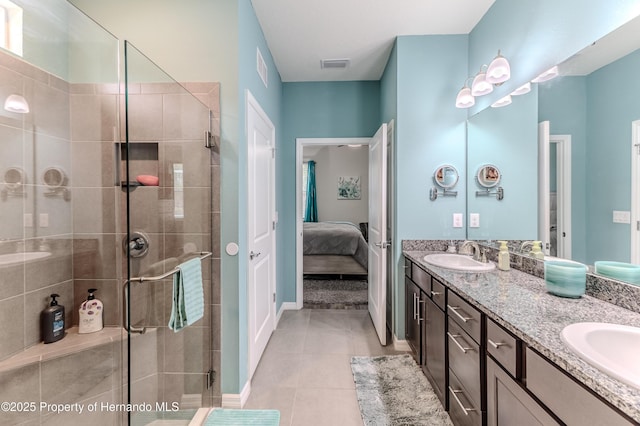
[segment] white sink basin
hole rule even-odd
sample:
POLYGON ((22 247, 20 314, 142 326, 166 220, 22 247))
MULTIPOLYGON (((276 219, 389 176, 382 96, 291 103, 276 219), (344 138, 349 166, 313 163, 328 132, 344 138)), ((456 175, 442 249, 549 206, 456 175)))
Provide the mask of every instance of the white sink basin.
POLYGON ((495 264, 490 262, 485 263, 474 260, 471 256, 448 253, 438 253, 436 254, 431 254, 424 256, 423 260, 432 265, 454 270, 469 272, 486 272, 495 269, 495 264))
POLYGON ((52 254, 49 252, 27 252, 23 253, 12 253, 0 255, 0 266, 3 266, 20 263, 27 261, 35 260, 44 258, 49 256, 52 254))
POLYGON ((581 358, 595 367, 625 383, 636 388, 640 388, 640 362, 638 362, 638 353, 640 353, 640 328, 628 326, 604 323, 587 322, 572 324, 564 328, 561 333, 562 340, 581 358))

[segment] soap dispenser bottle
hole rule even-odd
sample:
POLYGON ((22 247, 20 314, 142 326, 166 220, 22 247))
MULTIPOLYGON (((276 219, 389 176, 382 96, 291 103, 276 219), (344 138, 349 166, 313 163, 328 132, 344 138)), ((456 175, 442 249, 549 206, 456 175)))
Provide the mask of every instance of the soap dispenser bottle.
POLYGON ((510 270, 510 257, 507 245, 507 241, 499 241, 500 245, 498 256, 498 268, 501 270, 506 271, 510 270))
POLYGON ((45 344, 56 342, 64 337, 65 333, 65 311, 64 306, 58 304, 56 298, 61 297, 56 293, 49 295, 52 299, 49 306, 41 312, 41 337, 45 344))
POLYGON ((535 258, 543 260, 544 258, 544 252, 542 252, 541 247, 541 241, 533 241, 532 250, 531 248, 530 255, 535 258))
POLYGON ((95 298, 94 293, 98 290, 93 288, 92 288, 88 290, 89 294, 86 300, 80 305, 79 312, 79 328, 78 333, 83 334, 95 332, 102 330, 103 326, 103 303, 99 300, 95 298))

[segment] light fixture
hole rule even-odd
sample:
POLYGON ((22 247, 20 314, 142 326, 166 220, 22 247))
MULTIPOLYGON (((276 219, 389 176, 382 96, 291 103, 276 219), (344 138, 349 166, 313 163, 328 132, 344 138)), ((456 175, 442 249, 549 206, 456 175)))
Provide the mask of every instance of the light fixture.
POLYGON ((514 90, 511 94, 512 96, 516 96, 525 94, 530 92, 531 88, 531 84, 532 83, 528 82, 527 83, 514 90))
POLYGON ((347 146, 350 148, 359 148, 363 145, 361 144, 348 144, 347 146))
POLYGON ((492 104, 491 105, 492 108, 497 108, 501 107, 506 106, 512 103, 512 100, 511 95, 508 95, 500 99, 492 104))
POLYGON ((11 112, 24 114, 30 111, 28 103, 24 97, 20 95, 16 94, 11 94, 6 98, 4 105, 4 110, 11 112))
POLYGON ((471 92, 471 88, 467 87, 467 82, 469 79, 466 80, 463 87, 458 93, 456 99, 456 108, 469 108, 475 104, 475 99, 471 92))
POLYGON ((559 75, 559 71, 557 66, 554 66, 541 74, 537 77, 530 81, 534 83, 539 83, 548 81, 558 76, 559 75))
POLYGON ((510 67, 509 63, 506 58, 501 55, 499 50, 497 55, 492 61, 489 65, 486 72, 486 81, 491 84, 498 85, 502 84, 510 78, 510 67))
POLYGON ((474 96, 480 96, 488 94, 493 91, 493 85, 486 80, 486 74, 483 70, 484 65, 476 75, 473 80, 471 88, 471 94, 474 96))

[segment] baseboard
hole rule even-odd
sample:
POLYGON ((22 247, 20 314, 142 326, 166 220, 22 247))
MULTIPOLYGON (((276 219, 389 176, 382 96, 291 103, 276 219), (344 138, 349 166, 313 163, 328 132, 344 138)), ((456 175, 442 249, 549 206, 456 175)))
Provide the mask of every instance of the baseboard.
POLYGON ((276 319, 276 325, 278 324, 281 317, 284 311, 289 310, 298 310, 301 308, 298 308, 296 302, 283 302, 277 314, 276 319))
POLYGON ((248 381, 243 388, 240 394, 222 394, 222 399, 221 404, 222 408, 241 409, 245 404, 250 394, 251 390, 250 382, 248 381))
POLYGON ((406 340, 399 340, 394 334, 393 339, 393 344, 394 350, 399 351, 407 351, 405 352, 411 351, 411 348, 406 340))

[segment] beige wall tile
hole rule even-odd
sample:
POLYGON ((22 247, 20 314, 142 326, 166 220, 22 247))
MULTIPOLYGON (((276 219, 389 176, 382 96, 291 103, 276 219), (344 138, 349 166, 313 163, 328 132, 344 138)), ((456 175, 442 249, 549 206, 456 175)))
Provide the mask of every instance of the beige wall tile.
POLYGON ((0 329, 0 340, 2 343, 0 346, 0 359, 5 359, 11 355, 19 352, 24 349, 24 327, 21 320, 25 318, 24 311, 24 306, 25 300, 23 296, 19 296, 0 301, 0 322, 5 325, 0 329))
POLYGON ((74 233, 115 233, 115 196, 114 191, 120 191, 120 188, 105 188, 101 189, 85 188, 74 188, 73 217, 74 233))
POLYGON ((74 279, 114 279, 118 277, 118 271, 116 270, 118 250, 121 250, 121 243, 115 234, 84 234, 76 233, 73 242, 73 275, 74 279))
POLYGON ((75 142, 71 144, 71 175, 73 178, 73 186, 78 187, 113 187, 116 178, 115 159, 115 147, 113 143, 107 142, 75 142))
POLYGON ((36 133, 41 133, 68 140, 70 136, 69 122, 70 118, 69 103, 69 97, 68 93, 45 84, 31 80, 25 80, 25 97, 28 101, 30 106, 30 113, 25 115, 25 125, 30 126, 35 126, 36 133))
MULTIPOLYGON (((0 373, 0 383, 3 383, 0 387, 0 401, 32 401, 40 403, 40 365, 37 363, 6 372, 0 373)), ((34 412, 10 412, 0 411, 0 424, 5 425, 14 425, 25 421, 35 420, 39 419, 40 414, 39 410, 34 412)))
POLYGON ((75 141, 113 141, 116 133, 118 107, 116 95, 95 94, 87 95, 73 94, 70 98, 71 139, 75 141))
POLYGON ((209 119, 208 110, 190 94, 186 93, 182 94, 170 94, 164 95, 164 107, 163 111, 164 135, 165 140, 195 140, 203 138, 205 130, 209 130, 209 119))

